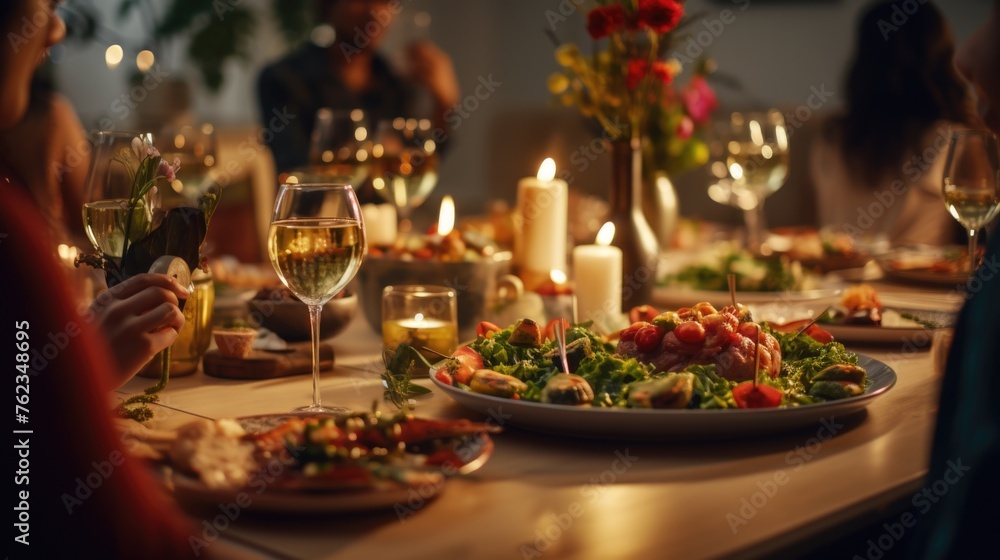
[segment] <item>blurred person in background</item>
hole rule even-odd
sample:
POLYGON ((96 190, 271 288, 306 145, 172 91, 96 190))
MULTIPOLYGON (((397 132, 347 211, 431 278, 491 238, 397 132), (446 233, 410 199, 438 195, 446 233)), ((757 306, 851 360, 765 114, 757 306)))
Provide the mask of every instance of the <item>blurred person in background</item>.
POLYGON ((955 46, 951 32, 939 9, 931 3, 922 4, 903 25, 886 27, 893 19, 895 2, 881 1, 870 6, 862 16, 857 29, 854 53, 844 88, 845 112, 826 121, 810 155, 811 174, 817 197, 817 208, 821 226, 850 234, 858 241, 886 237, 892 246, 923 244, 944 245, 965 239, 965 233, 945 208, 941 183, 950 128, 972 122, 973 112, 966 84, 954 67, 955 46))
POLYGON ((321 33, 313 32, 313 39, 263 70, 258 81, 259 101, 264 127, 278 114, 296 115, 282 130, 274 130, 274 140, 269 144, 279 172, 307 165, 310 140, 317 110, 326 107, 335 110, 363 109, 369 125, 398 117, 423 117, 415 114, 421 89, 428 93, 433 103, 431 119, 435 129, 440 129, 446 140, 451 134, 445 115, 460 99, 459 87, 450 57, 429 41, 417 41, 407 46, 408 76, 398 76, 377 50, 401 6, 386 0, 318 0, 318 19, 332 29, 332 37, 323 38, 321 33))
MULTIPOLYGON (((123 438, 113 427, 109 409, 110 371, 121 370, 106 338, 78 314, 68 283, 52 250, 54 245, 39 207, 47 203, 33 199, 25 183, 28 177, 44 176, 45 171, 17 172, 28 167, 13 163, 11 153, 0 152, 0 257, 4 271, 6 340, 25 342, 30 351, 8 349, 3 359, 27 368, 15 370, 15 384, 27 387, 31 402, 20 428, 31 431, 29 435, 15 434, 15 448, 30 466, 14 479, 27 523, 23 530, 15 524, 15 541, 9 545, 12 557, 54 558, 82 554, 92 557, 153 558, 182 558, 195 556, 187 541, 191 532, 186 521, 165 498, 139 459, 128 458, 123 438), (79 488, 97 475, 102 482, 96 487, 79 488)), ((51 0, 6 0, 0 4, 0 30, 5 39, 0 49, 0 131, 16 126, 29 108, 31 78, 48 48, 62 39, 66 30, 51 0)), ((125 341, 111 339, 115 346, 125 341)))
MULTIPOLYGON (((1000 270, 1000 242, 990 238, 982 265, 968 284, 967 300, 958 318, 941 387, 941 397, 925 489, 934 488, 930 498, 924 494, 924 505, 910 552, 913 557, 932 559, 979 557, 995 549, 996 532, 1000 525, 1000 478, 1000 405, 996 402, 1000 389, 1000 270), (940 496, 939 486, 946 484, 947 492, 940 496)), ((960 47, 956 60, 958 68, 974 85, 978 99, 978 112, 986 126, 1000 136, 1000 0, 992 0, 992 10, 988 17, 960 47)))

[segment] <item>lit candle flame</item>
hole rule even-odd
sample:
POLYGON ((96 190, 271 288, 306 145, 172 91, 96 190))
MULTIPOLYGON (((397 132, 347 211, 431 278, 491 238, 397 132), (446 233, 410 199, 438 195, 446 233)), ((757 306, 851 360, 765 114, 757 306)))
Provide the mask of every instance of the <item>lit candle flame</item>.
POLYGON ((445 236, 449 234, 453 230, 455 223, 455 207, 453 199, 450 195, 445 195, 442 200, 438 223, 438 234, 445 236))
POLYGON ((604 224, 599 231, 596 237, 596 244, 604 246, 608 246, 612 243, 615 233, 615 225, 609 221, 604 224))
POLYGON ((424 320, 424 315, 421 313, 416 313, 414 316, 414 321, 421 322, 424 320))
POLYGON ((553 283, 557 285, 562 285, 566 283, 568 279, 566 273, 560 270, 555 269, 550 272, 550 278, 553 283))
POLYGON ((555 178, 556 168, 555 161, 551 158, 546 158, 540 166, 536 177, 542 181, 551 181, 555 178))

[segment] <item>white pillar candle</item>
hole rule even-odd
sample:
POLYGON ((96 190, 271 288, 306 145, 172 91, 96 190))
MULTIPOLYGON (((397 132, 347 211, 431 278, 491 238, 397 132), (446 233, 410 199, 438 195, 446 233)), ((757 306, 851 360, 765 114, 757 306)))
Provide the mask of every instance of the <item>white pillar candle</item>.
POLYGON ((363 204, 361 208, 366 230, 368 244, 374 246, 392 246, 397 238, 397 219, 395 207, 390 204, 363 204))
POLYGON ((551 270, 566 270, 566 241, 568 233, 568 184, 560 179, 555 179, 555 164, 551 158, 547 158, 540 168, 537 177, 522 178, 518 184, 516 223, 515 234, 515 257, 520 267, 530 273, 541 274, 546 279, 551 270))
POLYGON ((598 235, 596 244, 577 246, 572 252, 578 310, 579 321, 594 321, 595 326, 614 325, 619 321, 621 314, 623 263, 623 254, 620 248, 610 245, 614 232, 614 225, 608 221, 601 229, 598 235))

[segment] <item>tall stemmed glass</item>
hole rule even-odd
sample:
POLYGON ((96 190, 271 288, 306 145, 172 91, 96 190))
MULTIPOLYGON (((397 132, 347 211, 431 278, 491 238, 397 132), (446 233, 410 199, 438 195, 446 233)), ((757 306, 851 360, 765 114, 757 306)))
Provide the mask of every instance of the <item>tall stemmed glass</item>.
POLYGON ((319 318, 323 305, 344 288, 358 271, 366 248, 366 238, 360 206, 352 186, 345 184, 282 184, 277 194, 268 235, 268 253, 272 264, 284 285, 309 307, 312 347, 313 400, 312 405, 294 409, 302 412, 337 414, 350 411, 341 407, 326 407, 322 405, 319 390, 319 318))
POLYGON ((295 177, 301 183, 346 183, 352 185, 358 195, 364 198, 364 191, 371 189, 368 185, 369 169, 371 163, 370 152, 371 141, 369 127, 365 114, 361 109, 345 110, 335 110, 328 108, 322 108, 317 111, 313 130, 311 135, 307 167, 291 171, 289 175, 295 177))
POLYGON ((764 200, 782 187, 788 172, 788 139, 782 114, 775 109, 764 112, 732 113, 729 121, 716 140, 719 148, 718 163, 713 163, 713 172, 719 180, 709 188, 709 196, 717 202, 734 206, 742 210, 747 230, 747 246, 753 253, 759 253, 765 237, 764 200))
POLYGON ((954 131, 950 138, 943 180, 943 190, 946 207, 953 217, 967 229, 969 236, 970 275, 976 270, 976 259, 977 231, 986 226, 1000 213, 1000 152, 996 136, 988 130, 969 130, 954 131))
POLYGON ((436 186, 438 179, 439 156, 436 143, 431 134, 431 122, 427 119, 422 119, 398 117, 390 121, 383 121, 378 124, 372 152, 374 158, 372 168, 372 183, 377 194, 397 207, 397 212, 401 219, 407 219, 413 210, 423 203, 436 186))
POLYGON ((130 219, 127 210, 133 186, 132 174, 143 158, 133 149, 133 140, 138 139, 141 144, 140 150, 153 146, 152 134, 148 133, 100 131, 95 135, 91 162, 86 179, 82 215, 86 234, 97 251, 105 258, 119 264, 123 255, 126 234, 130 243, 145 236, 152 226, 154 212, 159 203, 159 194, 152 190, 140 200, 130 219))

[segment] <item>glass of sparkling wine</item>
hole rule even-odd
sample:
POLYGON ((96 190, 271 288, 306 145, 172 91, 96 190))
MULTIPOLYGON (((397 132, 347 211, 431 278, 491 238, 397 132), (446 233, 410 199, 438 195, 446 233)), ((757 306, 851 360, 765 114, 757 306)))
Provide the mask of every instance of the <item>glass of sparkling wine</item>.
POLYGON ((406 285, 402 286, 388 286, 383 290, 382 309, 382 333, 385 350, 394 350, 402 343, 408 344, 420 352, 431 363, 438 361, 441 357, 450 355, 458 345, 456 292, 450 288, 437 286, 406 285))
POLYGON ((120 263, 125 245, 124 241, 127 233, 130 243, 145 236, 151 228, 154 212, 159 203, 159 193, 151 193, 139 201, 130 219, 127 210, 133 184, 132 173, 140 164, 140 156, 133 151, 132 142, 138 137, 144 145, 153 146, 153 141, 151 133, 99 131, 95 135, 91 160, 85 184, 82 214, 86 234, 96 250, 107 259, 120 263))
POLYGON ((991 131, 968 129, 953 132, 950 138, 943 180, 943 190, 946 207, 952 216, 967 229, 969 237, 970 276, 977 267, 976 249, 978 230, 988 225, 1000 212, 1000 153, 996 136, 991 131))
POLYGON ((322 405, 319 390, 319 319, 322 307, 346 286, 358 271, 366 248, 366 238, 360 206, 352 186, 345 184, 284 184, 279 187, 269 229, 267 245, 270 261, 285 286, 309 307, 312 347, 313 398, 311 405, 294 409, 302 412, 337 414, 350 411, 341 407, 327 407, 322 405))

